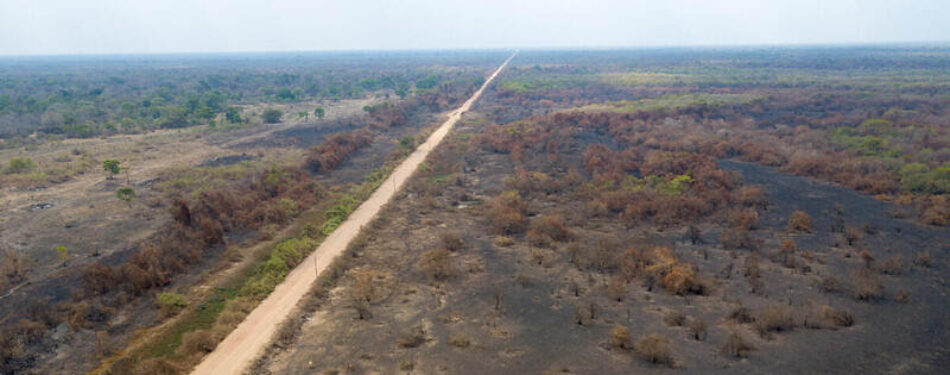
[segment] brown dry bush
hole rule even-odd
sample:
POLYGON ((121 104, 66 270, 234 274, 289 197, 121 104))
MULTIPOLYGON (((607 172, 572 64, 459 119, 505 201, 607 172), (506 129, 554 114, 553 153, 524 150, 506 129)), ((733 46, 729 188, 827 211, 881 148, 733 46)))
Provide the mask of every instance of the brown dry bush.
POLYGON ((852 246, 860 240, 862 236, 862 232, 859 228, 851 226, 847 226, 844 230, 844 236, 849 246, 852 246))
POLYGON ((740 204, 746 207, 761 208, 767 206, 768 202, 764 195, 762 188, 758 186, 743 186, 736 190, 734 195, 740 204))
POLYGON ((460 234, 456 232, 446 232, 441 235, 441 243, 442 247, 450 251, 458 251, 464 249, 464 243, 462 238, 460 234))
POLYGON ((652 364, 656 364, 665 365, 670 367, 674 367, 674 361, 670 349, 670 341, 665 337, 658 334, 650 334, 639 339, 634 345, 634 350, 641 359, 652 364))
POLYGON ((822 317, 828 322, 837 327, 851 327, 854 323, 854 315, 849 311, 842 308, 836 308, 829 306, 824 306, 821 310, 822 317))
POLYGON ((863 301, 870 301, 880 299, 883 295, 884 288, 879 276, 869 270, 862 268, 853 272, 854 288, 854 297, 863 301))
POLYGON ((493 199, 488 210, 488 215, 495 233, 505 235, 516 234, 524 232, 527 226, 527 219, 525 215, 527 212, 527 205, 516 192, 510 191, 501 194, 493 199))
POLYGON ((933 267, 934 262, 932 257, 929 252, 923 251, 916 253, 913 260, 913 264, 918 267, 929 268, 933 267))
POLYGON ((618 276, 614 276, 608 281, 606 289, 607 298, 618 301, 622 301, 627 293, 627 283, 623 278, 618 276))
POLYGON ((666 313, 663 318, 664 323, 670 326, 674 326, 678 327, 683 326, 687 323, 687 318, 685 314, 677 310, 671 310, 666 313))
POLYGON ((573 235, 565 223, 563 216, 555 214, 551 215, 544 215, 531 221, 529 229, 529 233, 534 232, 540 235, 545 236, 550 239, 557 242, 565 242, 572 239, 573 235))
POLYGON ((197 354, 204 354, 212 352, 219 342, 219 338, 211 330, 203 329, 189 332, 182 336, 182 342, 179 350, 182 354, 187 356, 197 354))
POLYGON ((820 281, 819 285, 822 291, 829 293, 835 292, 840 289, 840 282, 837 277, 831 276, 826 276, 820 281))
POLYGON ((452 253, 445 249, 441 248, 436 248, 423 253, 417 265, 423 272, 426 276, 432 280, 445 280, 455 276, 458 272, 457 268, 452 258, 452 253))
POLYGON ((730 212, 726 217, 730 227, 735 228, 740 228, 746 230, 751 230, 756 228, 759 220, 759 215, 757 211, 753 209, 738 209, 730 212))
POLYGON ((782 305, 771 305, 762 309, 755 317, 755 327, 760 334, 765 335, 771 332, 781 332, 793 330, 797 325, 795 321, 791 310, 788 306, 782 305))
POLYGON ((756 349, 738 332, 734 330, 731 333, 720 349, 721 352, 726 355, 737 358, 743 358, 747 357, 749 352, 756 349))
POLYGON ((810 216, 806 213, 802 211, 793 212, 788 221, 788 226, 790 231, 795 232, 799 232, 810 233, 812 225, 810 216))
POLYGON ((903 272, 903 266, 904 266, 902 257, 899 255, 895 255, 883 261, 878 263, 875 268, 879 272, 883 274, 895 276, 901 275, 903 272))
POLYGON ((10 285, 16 284, 25 280, 27 269, 26 262, 17 251, 8 250, 0 253, 0 290, 10 285))
POLYGON ((134 373, 137 374, 162 375, 175 375, 183 373, 185 369, 169 360, 160 358, 152 358, 143 361, 136 367, 134 373))
POLYGON ((903 289, 901 289, 896 293, 895 297, 895 301, 902 304, 905 304, 910 302, 910 297, 909 292, 903 289))
POLYGON ((359 149, 368 146, 372 140, 371 134, 366 128, 353 131, 333 134, 322 143, 307 149, 306 164, 313 172, 323 172, 335 168, 354 152, 359 149))
POLYGON ((689 336, 693 339, 698 341, 702 341, 706 338, 707 332, 707 326, 705 321, 700 318, 692 318, 687 325, 689 336))
POLYGON ((371 317, 369 310, 369 306, 376 300, 379 294, 375 283, 378 273, 372 270, 354 270, 354 281, 350 289, 350 298, 353 306, 357 311, 360 320, 366 319, 371 317))
POLYGON ((458 348, 468 348, 471 344, 471 340, 465 336, 461 334, 457 334, 450 337, 449 342, 452 345, 458 348))
POLYGON ((628 350, 632 348, 632 342, 630 334, 627 328, 623 326, 618 324, 611 329, 609 333, 609 346, 612 348, 618 348, 624 350, 628 350))
POLYGON ((758 250, 761 246, 761 241, 750 234, 750 232, 743 228, 727 228, 719 235, 719 239, 724 249, 737 249, 758 250))

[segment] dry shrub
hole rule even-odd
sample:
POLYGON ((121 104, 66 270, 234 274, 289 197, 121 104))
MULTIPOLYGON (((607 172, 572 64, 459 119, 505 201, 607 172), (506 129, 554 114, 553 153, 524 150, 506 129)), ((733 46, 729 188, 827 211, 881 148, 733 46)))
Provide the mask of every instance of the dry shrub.
POLYGON ((360 320, 366 319, 371 317, 369 310, 369 306, 375 301, 379 294, 375 284, 375 279, 380 275, 372 270, 353 270, 354 280, 350 290, 350 297, 353 308, 357 311, 360 320))
POLYGON ((902 304, 905 304, 910 302, 910 297, 909 292, 903 289, 900 289, 895 296, 895 301, 902 304))
POLYGON ((916 253, 913 260, 913 264, 918 267, 929 268, 933 267, 934 262, 932 257, 929 252, 925 251, 920 252, 916 253))
POLYGON ((821 310, 821 315, 824 320, 838 327, 851 327, 854 323, 854 315, 849 311, 842 308, 836 308, 829 306, 824 306, 821 310))
POLYGON ((825 292, 831 293, 839 290, 841 285, 839 279, 834 276, 825 276, 820 282, 820 288, 825 292))
POLYGON ((666 313, 663 318, 664 323, 670 326, 674 326, 678 327, 686 325, 687 319, 685 314, 677 310, 671 310, 666 313))
POLYGON ((695 274, 695 269, 691 265, 681 264, 677 264, 660 280, 660 284, 669 292, 678 295, 683 295, 692 294, 703 295, 708 294, 708 287, 705 282, 699 279, 695 274))
POLYGON ((700 341, 705 340, 707 333, 707 326, 705 321, 699 318, 691 319, 687 325, 690 337, 695 340, 700 341))
POLYGON ((627 283, 623 278, 618 276, 614 276, 608 281, 606 289, 606 293, 609 299, 618 301, 622 301, 627 292, 627 283))
POLYGON ((134 373, 137 374, 162 375, 175 375, 183 373, 185 369, 169 360, 160 358, 152 358, 143 361, 136 367, 134 373))
POLYGON ((197 353, 204 354, 212 352, 219 342, 219 338, 210 330, 202 329, 204 330, 197 330, 187 333, 182 336, 182 342, 179 350, 185 355, 192 355, 197 353))
POLYGON ((511 246, 515 244, 515 240, 513 238, 506 236, 499 236, 495 238, 493 242, 495 246, 502 247, 507 247, 511 246))
POLYGON ((854 288, 854 297, 863 301, 870 301, 880 299, 883 295, 884 288, 879 276, 877 274, 865 269, 859 269, 853 272, 854 288))
POLYGON ((743 228, 730 227, 724 230, 719 236, 719 240, 725 249, 737 249, 758 250, 761 246, 761 241, 752 236, 748 230, 743 228))
POLYGON ((427 334, 423 326, 419 325, 418 326, 412 327, 401 335, 397 340, 397 345, 403 348, 416 348, 427 342, 428 340, 427 334))
POLYGON ((751 293, 759 293, 764 287, 764 283, 763 281, 759 258, 756 254, 751 254, 746 257, 744 262, 745 266, 745 270, 744 275, 751 287, 751 293))
POLYGON ((489 208, 489 218, 496 233, 504 235, 523 233, 527 226, 527 220, 525 215, 527 212, 527 205, 516 192, 510 191, 501 194, 493 199, 489 208))
POLYGON ((726 216, 730 227, 735 228, 739 228, 747 230, 751 230, 756 228, 759 220, 759 215, 757 211, 753 209, 739 209, 731 212, 726 216))
POLYGON ((460 234, 456 232, 446 232, 441 235, 441 243, 444 248, 450 251, 458 251, 464 249, 464 243, 460 234))
POLYGON ((452 345, 459 348, 466 348, 471 345, 471 341, 465 336, 461 334, 457 334, 450 337, 449 342, 452 345))
POLYGON ((537 235, 546 237, 557 242, 564 242, 572 239, 573 235, 566 225, 563 216, 554 214, 556 215, 545 215, 531 221, 529 229, 529 235, 533 232, 537 235))
POLYGON ((359 149, 367 146, 371 143, 372 139, 371 133, 365 129, 360 129, 354 131, 338 133, 331 135, 325 142, 307 149, 306 164, 313 172, 323 172, 337 167, 344 161, 354 152, 359 149))
POLYGON ((849 246, 852 246, 860 240, 862 236, 862 232, 859 228, 851 226, 847 226, 844 230, 844 236, 849 246))
POLYGON ((764 207, 768 204, 768 200, 765 197, 762 188, 758 186, 742 186, 735 193, 736 198, 740 204, 746 207, 754 207, 759 208, 764 207))
POLYGON ((797 327, 791 309, 785 305, 771 305, 764 308, 756 315, 755 322, 755 327, 760 334, 765 335, 771 332, 779 332, 790 331, 797 327))
POLYGON ((670 348, 669 340, 665 337, 657 334, 650 334, 639 339, 634 345, 634 350, 641 359, 652 364, 659 364, 673 367, 674 363, 670 348))
POLYGON ((424 252, 421 257, 417 265, 431 280, 445 280, 455 276, 458 272, 457 268, 452 259, 452 252, 442 248, 438 248, 424 252))
POLYGON ((592 302, 579 302, 575 304, 574 313, 574 322, 579 325, 590 324, 596 318, 597 308, 596 304, 592 302))
POLYGON ((628 350, 632 348, 632 342, 630 334, 627 328, 623 326, 618 324, 611 329, 609 333, 609 343, 610 347, 619 349, 628 350))
POLYGON ((899 255, 895 255, 883 261, 878 263, 875 268, 879 272, 883 274, 895 276, 901 275, 903 271, 903 258, 899 255))
POLYGON ((810 233, 812 225, 810 216, 806 213, 802 211, 794 211, 790 217, 788 223, 789 230, 795 232, 799 232, 810 233))
POLYGON ((737 358, 743 358, 747 357, 749 352, 756 349, 739 333, 740 332, 733 330, 720 349, 721 352, 726 355, 737 358))
POLYGON ((0 253, 0 288, 19 283, 25 280, 27 269, 25 260, 20 255, 17 251, 8 250, 0 253))

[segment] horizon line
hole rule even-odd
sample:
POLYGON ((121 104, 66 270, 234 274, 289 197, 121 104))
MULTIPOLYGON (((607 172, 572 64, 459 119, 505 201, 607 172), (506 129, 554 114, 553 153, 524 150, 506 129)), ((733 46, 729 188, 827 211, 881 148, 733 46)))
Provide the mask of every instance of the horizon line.
POLYGON ((719 49, 778 48, 822 48, 869 47, 950 47, 950 39, 940 41, 891 41, 869 42, 818 42, 814 43, 804 42, 772 43, 700 44, 679 44, 663 45, 563 46, 507 47, 471 47, 449 48, 380 48, 372 49, 364 48, 342 49, 306 50, 243 50, 221 51, 173 51, 151 52, 54 53, 16 54, 0 54, 0 59, 12 58, 17 59, 40 58, 151 56, 214 55, 245 55, 339 53, 374 53, 397 52, 419 53, 428 52, 473 52, 532 51, 600 51, 623 50, 651 50, 702 49, 712 50, 719 49))

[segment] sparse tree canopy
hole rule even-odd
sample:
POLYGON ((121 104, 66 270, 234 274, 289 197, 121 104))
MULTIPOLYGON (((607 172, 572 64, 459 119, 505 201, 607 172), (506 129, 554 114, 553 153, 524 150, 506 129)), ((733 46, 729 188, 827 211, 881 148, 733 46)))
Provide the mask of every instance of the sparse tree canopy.
POLYGON ((323 119, 325 115, 325 109, 322 107, 316 107, 318 108, 314 109, 314 115, 319 119, 323 119))

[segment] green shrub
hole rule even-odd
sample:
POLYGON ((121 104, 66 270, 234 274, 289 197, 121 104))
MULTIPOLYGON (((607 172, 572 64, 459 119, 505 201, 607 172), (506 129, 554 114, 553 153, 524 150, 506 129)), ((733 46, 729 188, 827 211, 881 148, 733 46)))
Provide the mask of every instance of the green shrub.
POLYGON ((32 170, 35 165, 31 158, 23 158, 15 157, 10 159, 8 163, 8 167, 5 173, 12 174, 18 174, 28 172, 32 170))
POLYGON ((156 302, 159 307, 166 316, 171 316, 176 314, 185 308, 189 304, 185 296, 181 294, 170 292, 165 292, 158 295, 156 302))

